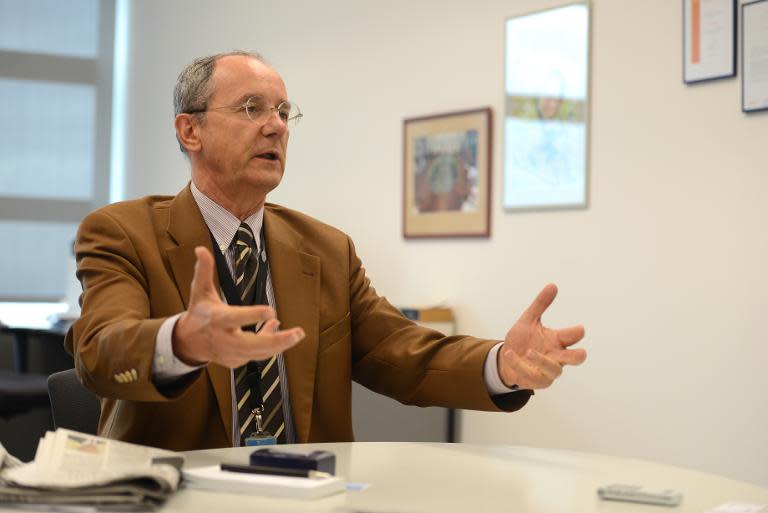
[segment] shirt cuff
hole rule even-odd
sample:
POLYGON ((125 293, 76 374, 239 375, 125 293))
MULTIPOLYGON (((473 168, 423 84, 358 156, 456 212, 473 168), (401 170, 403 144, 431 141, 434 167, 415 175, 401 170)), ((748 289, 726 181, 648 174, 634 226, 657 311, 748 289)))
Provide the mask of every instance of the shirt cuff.
POLYGON ((167 383, 172 381, 177 378, 194 371, 205 365, 191 366, 186 364, 175 356, 173 352, 172 341, 173 330, 177 321, 182 314, 180 313, 165 320, 161 325, 156 336, 156 341, 152 369, 153 380, 157 383, 167 383))
POLYGON ((492 396, 504 394, 520 390, 520 389, 517 385, 513 385, 511 388, 506 386, 501 379, 498 368, 497 357, 498 352, 503 344, 503 342, 500 342, 492 347, 487 356, 484 367, 484 381, 490 395, 492 396))

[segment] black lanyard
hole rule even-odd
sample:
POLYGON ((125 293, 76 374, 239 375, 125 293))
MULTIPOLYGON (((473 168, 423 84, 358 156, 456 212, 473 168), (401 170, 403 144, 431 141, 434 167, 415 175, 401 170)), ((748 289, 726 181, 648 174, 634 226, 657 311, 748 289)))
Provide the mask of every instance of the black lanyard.
MULTIPOLYGON (((243 304, 238 294, 225 257, 213 235, 211 233, 212 244, 214 248, 214 255, 221 288, 228 303, 232 305, 242 306, 243 304)), ((260 386, 260 379, 265 361, 249 361, 247 367, 245 378, 251 391, 248 402, 250 411, 260 406, 263 410, 263 393, 260 386)), ((260 247, 256 258, 261 258, 260 271, 263 275, 265 280, 268 273, 268 261, 260 256, 266 252, 266 248, 263 225, 260 231, 260 247)), ((253 304, 268 304, 265 286, 256 292, 259 292, 253 304)), ((242 328, 255 331, 256 326, 252 325, 242 328)))

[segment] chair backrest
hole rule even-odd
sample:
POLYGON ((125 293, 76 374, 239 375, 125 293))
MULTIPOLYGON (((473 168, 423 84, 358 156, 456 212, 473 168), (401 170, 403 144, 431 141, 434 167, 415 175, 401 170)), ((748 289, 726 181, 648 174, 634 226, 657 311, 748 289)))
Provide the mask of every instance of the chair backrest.
POLYGON ((54 373, 49 376, 47 381, 54 427, 69 429, 85 433, 96 434, 100 415, 100 402, 97 396, 83 385, 79 380, 74 369, 70 369, 54 373))
POLYGON ((46 376, 38 374, 26 373, 21 373, 5 370, 0 370, 0 418, 7 419, 16 415, 24 413, 34 408, 49 409, 49 400, 46 387, 46 376))

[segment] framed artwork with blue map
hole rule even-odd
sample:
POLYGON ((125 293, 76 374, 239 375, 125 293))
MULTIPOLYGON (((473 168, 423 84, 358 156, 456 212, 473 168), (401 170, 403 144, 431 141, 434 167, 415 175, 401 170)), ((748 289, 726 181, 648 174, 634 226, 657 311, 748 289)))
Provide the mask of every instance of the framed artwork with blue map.
POLYGON ((584 1, 511 18, 506 21, 505 54, 505 101, 503 177, 503 205, 506 210, 564 208, 582 208, 587 206, 589 63, 589 4, 584 1))
POLYGON ((404 119, 403 234, 405 238, 453 237, 489 237, 490 232, 491 128, 491 108, 471 110, 404 119))

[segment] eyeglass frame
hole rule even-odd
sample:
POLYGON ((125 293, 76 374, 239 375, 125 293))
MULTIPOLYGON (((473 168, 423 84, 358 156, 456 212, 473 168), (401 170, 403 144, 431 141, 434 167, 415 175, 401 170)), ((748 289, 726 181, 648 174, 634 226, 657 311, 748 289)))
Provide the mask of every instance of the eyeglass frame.
POLYGON ((201 109, 186 111, 183 113, 192 114, 204 113, 210 111, 214 111, 235 109, 231 112, 235 113, 244 111, 251 122, 255 122, 263 116, 271 115, 273 112, 277 112, 282 122, 289 128, 297 125, 303 116, 299 106, 294 102, 287 100, 282 101, 276 106, 268 107, 264 109, 256 116, 252 117, 248 107, 250 102, 255 99, 261 99, 256 95, 247 98, 244 103, 226 106, 216 107, 208 107, 201 109), (280 108, 286 104, 296 108, 297 112, 295 116, 284 119, 280 114, 280 108))

